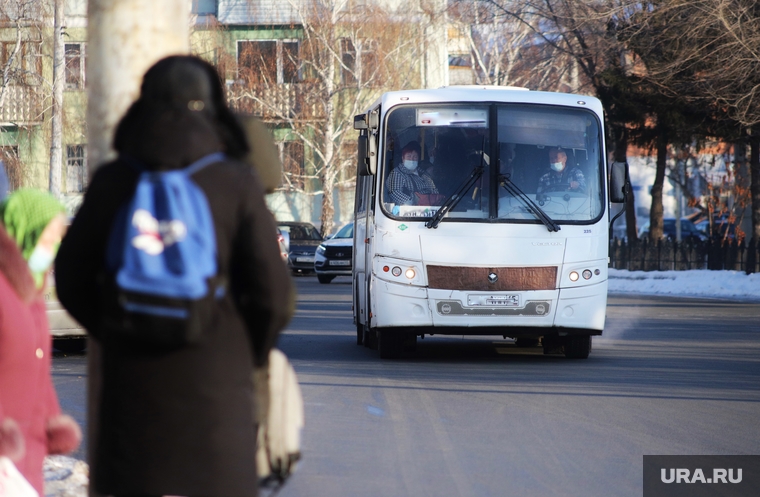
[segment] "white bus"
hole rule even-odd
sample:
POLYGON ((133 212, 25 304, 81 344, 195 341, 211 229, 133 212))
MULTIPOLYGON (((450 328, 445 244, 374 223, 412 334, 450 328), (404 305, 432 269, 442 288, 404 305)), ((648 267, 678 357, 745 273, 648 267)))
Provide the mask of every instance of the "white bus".
POLYGON ((517 345, 543 345, 545 353, 563 352, 569 358, 587 358, 591 348, 591 336, 602 334, 606 315, 610 202, 623 202, 626 165, 615 163, 608 177, 601 101, 589 96, 531 91, 515 88, 472 86, 384 93, 365 113, 354 117, 354 127, 360 131, 354 220, 353 305, 358 344, 377 347, 382 358, 395 358, 424 335, 497 335, 516 339, 517 345))

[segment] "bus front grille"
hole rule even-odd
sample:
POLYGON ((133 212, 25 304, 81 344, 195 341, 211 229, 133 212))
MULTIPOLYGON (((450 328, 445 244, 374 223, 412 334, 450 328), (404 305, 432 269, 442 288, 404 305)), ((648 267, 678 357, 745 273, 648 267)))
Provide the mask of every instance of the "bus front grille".
POLYGON ((554 266, 538 267, 472 267, 427 265, 428 288, 454 290, 477 291, 513 291, 552 290, 556 289, 558 268, 554 266))

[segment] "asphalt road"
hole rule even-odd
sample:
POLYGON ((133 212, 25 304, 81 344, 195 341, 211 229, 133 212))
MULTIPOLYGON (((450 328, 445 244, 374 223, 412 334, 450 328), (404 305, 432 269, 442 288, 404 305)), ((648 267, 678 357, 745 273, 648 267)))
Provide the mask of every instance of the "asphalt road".
MULTIPOLYGON (((629 296, 613 296, 609 299, 607 326, 603 337, 596 338, 588 360, 569 360, 559 356, 544 356, 539 348, 518 350, 511 341, 492 338, 430 337, 418 342, 416 356, 398 361, 380 360, 376 352, 356 345, 351 313, 350 279, 341 277, 323 286, 311 277, 296 278, 299 292, 298 313, 278 345, 292 360, 302 386, 306 411, 302 464, 279 496, 641 496, 643 454, 760 454, 760 314, 758 303, 629 296)), ((85 355, 68 355, 54 358, 54 379, 65 410, 84 422, 85 355)))

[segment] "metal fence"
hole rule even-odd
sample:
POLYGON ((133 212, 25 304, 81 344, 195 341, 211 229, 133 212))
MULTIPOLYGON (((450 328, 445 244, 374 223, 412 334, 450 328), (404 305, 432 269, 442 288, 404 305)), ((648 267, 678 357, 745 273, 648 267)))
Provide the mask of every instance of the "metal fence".
POLYGON ((760 244, 754 238, 748 242, 737 243, 733 240, 687 241, 678 242, 667 239, 653 241, 645 238, 631 242, 615 238, 610 244, 610 268, 645 271, 703 269, 712 270, 735 270, 750 273, 760 272, 760 244))

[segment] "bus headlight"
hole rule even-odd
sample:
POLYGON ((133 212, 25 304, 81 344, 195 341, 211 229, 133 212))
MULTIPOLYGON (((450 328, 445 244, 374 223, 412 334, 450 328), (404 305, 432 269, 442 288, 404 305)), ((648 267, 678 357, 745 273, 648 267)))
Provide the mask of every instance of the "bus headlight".
POLYGON ((400 267, 396 266, 394 267, 393 267, 392 271, 391 271, 393 275, 397 277, 401 275, 402 271, 400 267))
POLYGON ((571 271, 569 275, 569 279, 574 282, 578 281, 579 277, 579 276, 578 272, 574 271, 571 271))
POLYGON ((582 272, 583 279, 589 280, 592 276, 592 274, 591 270, 587 269, 582 272))
POLYGON ((416 275, 416 273, 413 268, 410 268, 406 270, 405 275, 409 280, 414 279, 414 278, 416 275))

